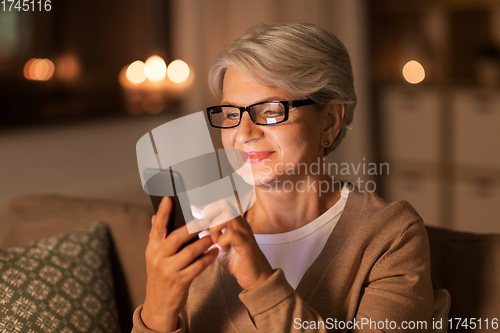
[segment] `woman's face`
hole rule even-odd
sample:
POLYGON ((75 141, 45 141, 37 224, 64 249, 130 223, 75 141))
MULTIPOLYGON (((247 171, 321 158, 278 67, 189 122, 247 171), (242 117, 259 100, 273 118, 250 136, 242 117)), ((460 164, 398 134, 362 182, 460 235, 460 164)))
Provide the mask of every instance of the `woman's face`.
MULTIPOLYGON (((310 105, 290 109, 288 120, 280 124, 269 126, 255 125, 251 120, 247 112, 244 112, 240 125, 234 128, 221 130, 222 142, 225 149, 238 149, 248 153, 248 163, 251 167, 253 175, 253 180, 246 175, 242 174, 243 179, 254 186, 260 186, 271 183, 277 180, 282 182, 288 179, 295 180, 302 179, 308 176, 303 165, 297 169, 299 162, 308 164, 307 173, 310 169, 309 165, 323 156, 324 148, 322 144, 322 123, 319 111, 310 105)), ((264 101, 287 101, 299 99, 278 87, 261 85, 241 74, 233 68, 229 68, 225 75, 223 85, 223 99, 221 104, 227 104, 239 106, 245 106, 264 101)))

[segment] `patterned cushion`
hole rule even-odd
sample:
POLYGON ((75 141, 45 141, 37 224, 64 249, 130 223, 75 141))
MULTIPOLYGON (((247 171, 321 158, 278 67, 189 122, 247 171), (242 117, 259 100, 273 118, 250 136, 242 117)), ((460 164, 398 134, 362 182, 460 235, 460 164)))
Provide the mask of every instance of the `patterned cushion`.
POLYGON ((105 223, 97 222, 75 231, 20 246, 0 249, 0 332, 60 332, 64 333, 75 332, 119 332, 119 328, 109 258, 109 233, 105 223))
MULTIPOLYGON (((117 299, 122 329, 129 332, 132 328, 130 319, 135 308, 144 302, 146 291, 146 266, 144 253, 148 242, 151 225, 151 217, 154 213, 150 201, 143 204, 135 203, 124 203, 107 200, 76 198, 50 194, 30 194, 17 197, 11 201, 10 208, 12 219, 12 226, 2 246, 13 246, 71 231, 87 224, 91 221, 106 221, 112 237, 113 247, 116 251, 117 259, 112 261, 114 265, 113 269, 115 288, 118 292, 117 299)), ((149 199, 145 193, 145 198, 149 199)))

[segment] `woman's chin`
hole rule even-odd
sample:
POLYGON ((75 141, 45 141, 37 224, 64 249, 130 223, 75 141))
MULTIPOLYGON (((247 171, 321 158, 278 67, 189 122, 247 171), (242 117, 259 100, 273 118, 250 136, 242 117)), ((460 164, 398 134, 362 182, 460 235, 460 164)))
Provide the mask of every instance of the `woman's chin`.
POLYGON ((273 179, 267 175, 261 175, 260 173, 256 172, 237 172, 240 177, 248 184, 256 187, 267 186, 265 185, 271 183, 273 179))
POLYGON ((257 179, 251 174, 243 174, 245 175, 240 175, 247 184, 254 186, 259 186, 260 182, 260 181, 257 177, 257 179))

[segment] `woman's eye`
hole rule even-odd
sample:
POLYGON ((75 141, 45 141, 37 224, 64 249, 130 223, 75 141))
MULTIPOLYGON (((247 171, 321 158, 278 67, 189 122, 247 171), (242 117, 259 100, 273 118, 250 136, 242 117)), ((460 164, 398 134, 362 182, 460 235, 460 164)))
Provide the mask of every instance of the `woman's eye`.
POLYGON ((239 117, 239 113, 235 112, 231 113, 226 114, 226 118, 229 119, 238 119, 239 117))
POLYGON ((282 112, 278 111, 268 110, 263 113, 266 117, 273 117, 282 115, 282 112))

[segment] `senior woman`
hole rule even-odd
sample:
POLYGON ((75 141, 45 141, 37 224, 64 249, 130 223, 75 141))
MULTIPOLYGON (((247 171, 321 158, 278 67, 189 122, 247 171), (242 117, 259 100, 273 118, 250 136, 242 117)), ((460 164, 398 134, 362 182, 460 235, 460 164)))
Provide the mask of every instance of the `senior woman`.
MULTIPOLYGON (((259 26, 237 39, 214 60, 209 75, 209 85, 221 98, 220 106, 206 108, 212 126, 220 128, 224 148, 247 151, 255 188, 255 203, 245 214, 210 229, 210 234, 179 251, 183 243, 194 237, 183 227, 166 236, 166 227, 172 203, 165 198, 153 220, 146 256, 148 280, 145 303, 134 312, 134 332, 285 332, 305 330, 316 331, 401 331, 409 322, 430 321, 433 305, 428 239, 421 218, 409 204, 403 201, 388 203, 372 193, 362 191, 345 182, 327 192, 319 192, 320 181, 332 181, 325 172, 310 172, 300 165, 311 166, 339 145, 352 119, 356 100, 348 51, 337 38, 314 24, 286 24, 271 26, 259 26)), ((203 219, 211 221, 224 212, 224 205, 219 202, 205 208, 203 219)), ((416 331, 427 331, 422 323, 416 331)))

